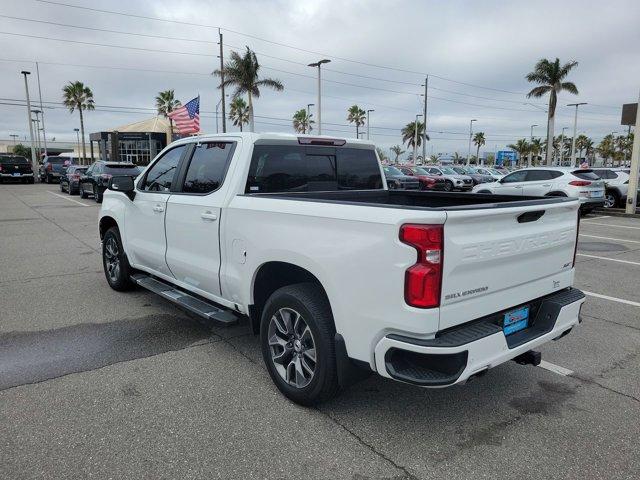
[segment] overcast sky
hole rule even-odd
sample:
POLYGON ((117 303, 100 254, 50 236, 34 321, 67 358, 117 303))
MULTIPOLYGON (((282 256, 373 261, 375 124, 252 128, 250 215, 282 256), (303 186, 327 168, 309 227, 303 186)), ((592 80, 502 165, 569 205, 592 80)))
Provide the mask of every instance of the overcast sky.
MULTIPOLYGON (((286 88, 281 94, 265 89, 255 105, 257 131, 291 131, 292 112, 316 101, 316 71, 305 65, 325 57, 332 60, 323 74, 323 133, 339 136, 355 136, 355 129, 346 123, 346 108, 355 103, 366 109, 376 109, 371 115, 371 136, 383 149, 401 142, 400 131, 420 109, 423 75, 429 73, 428 129, 432 138, 426 153, 467 152, 469 119, 477 119, 473 130, 486 132, 487 144, 482 150, 493 151, 529 134, 531 124, 539 124, 533 135, 545 136, 545 99, 526 100, 525 94, 531 87, 524 78, 540 57, 580 62, 569 78, 577 84, 581 95, 560 94, 555 133, 573 125, 573 111, 564 104, 578 101, 591 103, 580 111, 578 130, 597 140, 611 131, 627 131, 620 124, 620 104, 636 102, 640 85, 640 1, 616 1, 369 1, 233 0, 227 1, 59 0, 67 4, 132 14, 125 16, 30 0, 1 0, 0 5, 1 72, 0 139, 8 139, 10 134, 27 135, 26 108, 4 104, 24 100, 23 68, 35 72, 33 61, 40 61, 42 96, 45 102, 61 102, 61 90, 66 81, 80 80, 92 88, 97 108, 85 116, 86 133, 105 130, 153 116, 154 97, 159 90, 175 89, 177 98, 184 102, 200 94, 203 132, 216 132, 214 109, 221 96, 211 72, 217 67, 217 29, 203 25, 222 26, 226 53, 248 46, 257 52, 263 76, 280 79, 286 88), (157 38, 99 31, 21 20, 6 16, 161 37, 157 38), (58 41, 53 38, 112 45, 108 47, 58 41), (173 23, 134 17, 149 16, 186 23, 173 23), (176 37, 200 42, 164 38, 176 37), (166 53, 142 49, 181 52, 166 53), (33 38, 6 33, 44 37, 33 38)), ((47 135, 58 140, 74 140, 79 118, 53 103, 46 111, 47 135)), ((36 77, 30 76, 31 95, 37 99, 36 77)))

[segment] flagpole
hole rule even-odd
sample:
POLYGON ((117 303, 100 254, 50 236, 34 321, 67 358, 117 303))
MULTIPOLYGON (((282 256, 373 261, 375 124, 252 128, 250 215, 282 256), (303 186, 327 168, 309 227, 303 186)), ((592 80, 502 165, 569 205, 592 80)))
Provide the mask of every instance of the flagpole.
POLYGON ((220 69, 220 77, 221 81, 220 86, 221 91, 222 107, 222 129, 223 133, 226 133, 226 113, 225 98, 224 75, 224 69, 223 46, 223 35, 220 28, 218 28, 219 34, 219 47, 220 69))

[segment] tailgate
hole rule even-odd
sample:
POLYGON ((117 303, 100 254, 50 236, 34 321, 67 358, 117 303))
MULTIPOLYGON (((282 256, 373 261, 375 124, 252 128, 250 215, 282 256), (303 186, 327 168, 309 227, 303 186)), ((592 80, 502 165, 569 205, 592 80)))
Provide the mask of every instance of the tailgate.
POLYGON ((441 298, 440 329, 451 327, 528 301, 569 286, 573 280, 573 260, 576 237, 578 202, 564 202, 558 204, 448 211, 444 229, 443 281, 441 298))

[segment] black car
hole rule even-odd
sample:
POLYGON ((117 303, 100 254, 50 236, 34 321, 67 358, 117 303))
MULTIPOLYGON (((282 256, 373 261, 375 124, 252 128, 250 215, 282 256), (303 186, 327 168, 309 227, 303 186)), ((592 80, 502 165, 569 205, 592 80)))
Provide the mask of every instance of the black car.
POLYGON ((11 180, 34 184, 34 176, 31 163, 24 156, 6 155, 0 155, 0 183, 1 183, 7 180, 11 180))
POLYGON ((101 160, 93 163, 83 175, 79 178, 79 193, 82 198, 86 198, 90 195, 93 195, 96 202, 101 203, 103 194, 107 187, 112 176, 130 176, 134 178, 140 173, 141 169, 132 163, 116 162, 106 162, 101 160))
POLYGON ((79 190, 79 181, 81 176, 87 171, 89 167, 85 166, 74 165, 70 165, 64 169, 61 175, 59 185, 60 183, 60 191, 62 192, 67 191, 71 195, 77 194, 79 190))
POLYGON ((384 166, 383 169, 387 183, 389 189, 407 189, 416 190, 420 189, 420 182, 417 177, 405 175, 397 168, 393 166, 384 166))

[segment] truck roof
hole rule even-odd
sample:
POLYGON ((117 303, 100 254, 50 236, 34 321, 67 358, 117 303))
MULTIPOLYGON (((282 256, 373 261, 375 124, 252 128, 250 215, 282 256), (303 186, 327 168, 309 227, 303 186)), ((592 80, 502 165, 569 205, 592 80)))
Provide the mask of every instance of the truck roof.
POLYGON ((238 137, 244 139, 253 143, 260 140, 266 140, 296 142, 300 139, 337 140, 345 142, 343 146, 374 147, 375 143, 369 140, 360 140, 353 138, 325 135, 301 134, 297 134, 273 132, 256 133, 248 132, 226 132, 228 133, 208 134, 203 134, 194 136, 179 140, 173 143, 186 143, 193 142, 195 139, 205 141, 233 137, 238 137))

